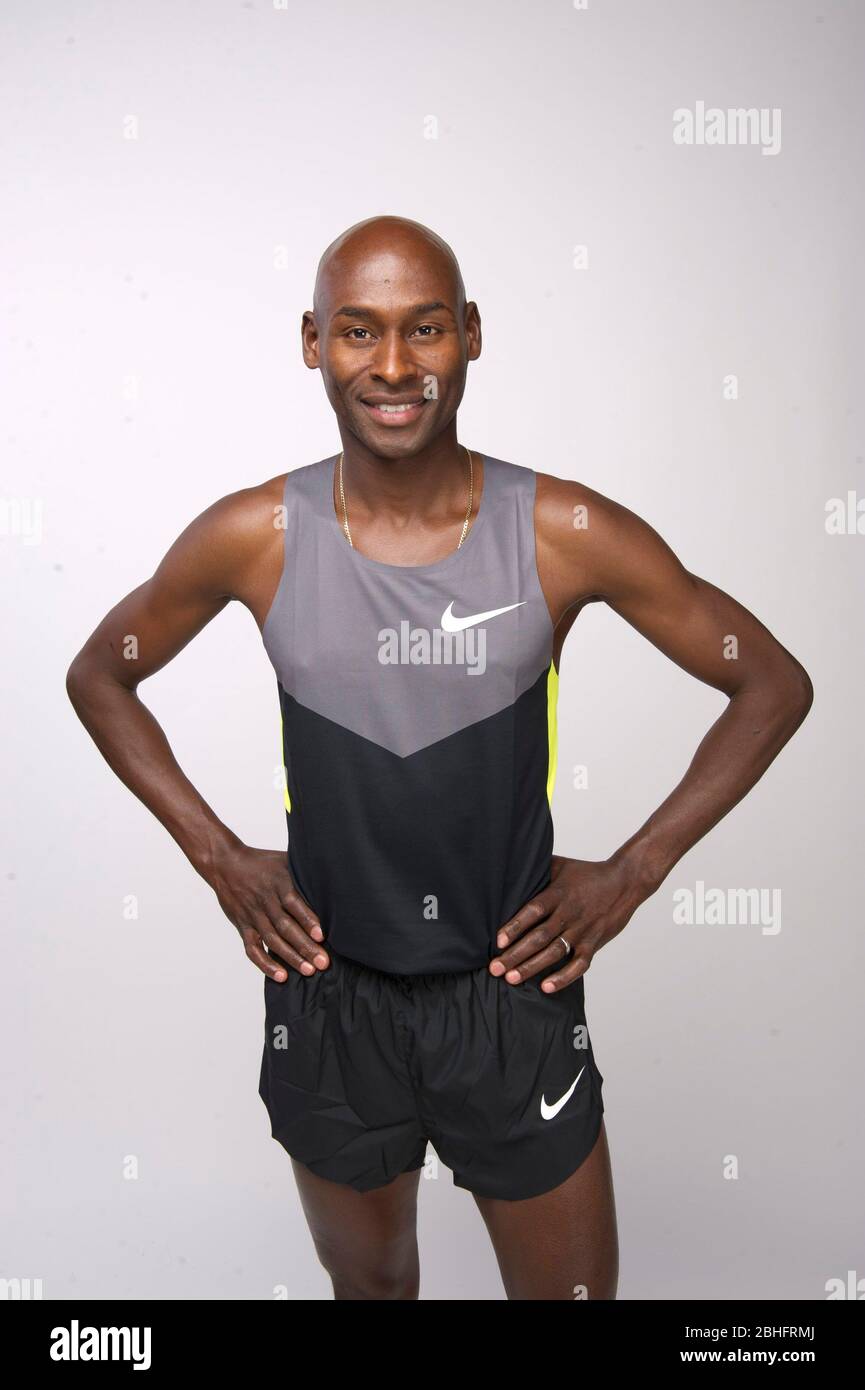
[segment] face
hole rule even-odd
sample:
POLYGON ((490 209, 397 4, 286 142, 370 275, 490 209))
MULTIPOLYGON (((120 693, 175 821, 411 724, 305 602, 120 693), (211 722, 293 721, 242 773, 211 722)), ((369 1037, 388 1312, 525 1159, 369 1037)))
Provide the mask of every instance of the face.
POLYGON ((321 369, 328 398, 337 416, 344 443, 346 430, 377 456, 394 458, 412 456, 426 448, 453 419, 463 396, 468 362, 480 354, 480 323, 476 305, 470 303, 458 319, 457 289, 447 259, 423 242, 402 247, 342 249, 327 266, 319 284, 315 311, 303 315, 303 346, 306 365, 321 369))

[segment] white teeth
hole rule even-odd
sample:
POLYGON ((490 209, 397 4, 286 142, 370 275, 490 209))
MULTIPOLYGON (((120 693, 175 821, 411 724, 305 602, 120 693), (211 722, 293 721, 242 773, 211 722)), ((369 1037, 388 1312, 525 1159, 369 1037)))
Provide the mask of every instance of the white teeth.
POLYGON ((400 405, 378 405, 375 408, 386 413, 401 413, 412 408, 417 403, 408 403, 400 405))

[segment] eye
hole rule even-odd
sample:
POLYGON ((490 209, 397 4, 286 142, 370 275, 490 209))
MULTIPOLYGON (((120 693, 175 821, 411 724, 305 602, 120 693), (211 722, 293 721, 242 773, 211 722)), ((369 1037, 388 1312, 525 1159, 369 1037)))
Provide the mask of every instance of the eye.
POLYGON ((437 326, 426 324, 421 326, 415 331, 420 332, 424 332, 424 336, 428 336, 433 333, 439 334, 441 331, 437 326), (423 331, 427 329, 427 333, 423 331))
MULTIPOLYGON (((350 336, 357 333, 367 333, 368 335, 368 330, 360 326, 357 326, 347 331, 349 332, 344 336, 350 336)), ((353 339, 357 341, 359 339, 353 339)))

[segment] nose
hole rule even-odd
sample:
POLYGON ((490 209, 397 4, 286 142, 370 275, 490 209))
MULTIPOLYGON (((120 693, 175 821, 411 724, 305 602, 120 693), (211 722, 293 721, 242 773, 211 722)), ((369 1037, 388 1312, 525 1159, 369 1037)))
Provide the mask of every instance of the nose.
POLYGON ((371 370, 373 376, 389 384, 396 385, 416 375, 416 369, 410 348, 401 333, 395 330, 383 333, 379 340, 371 370))

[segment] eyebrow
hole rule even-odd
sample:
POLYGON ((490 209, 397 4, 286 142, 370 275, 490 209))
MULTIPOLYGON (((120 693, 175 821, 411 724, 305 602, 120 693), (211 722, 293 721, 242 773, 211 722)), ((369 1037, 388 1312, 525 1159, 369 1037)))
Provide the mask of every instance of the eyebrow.
MULTIPOLYGON (((416 304, 407 311, 407 316, 413 317, 432 313, 439 310, 444 310, 452 315, 452 311, 447 304, 442 301, 433 301, 425 303, 416 304)), ((375 311, 356 306, 344 305, 335 311, 334 317, 344 317, 357 318, 369 321, 375 317, 375 311)))

